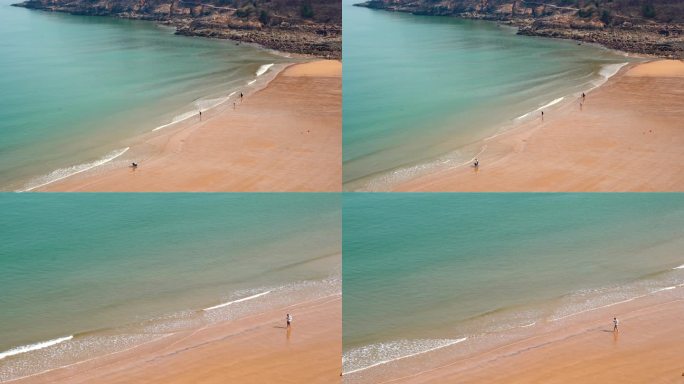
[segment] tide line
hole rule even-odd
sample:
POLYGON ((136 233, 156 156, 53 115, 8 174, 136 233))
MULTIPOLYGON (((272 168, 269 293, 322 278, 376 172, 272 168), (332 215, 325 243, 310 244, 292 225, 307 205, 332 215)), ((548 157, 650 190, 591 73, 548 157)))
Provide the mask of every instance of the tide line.
POLYGON ((229 302, 206 308, 203 309, 203 311, 208 311, 228 306, 241 302, 254 299, 258 297, 260 297, 270 293, 272 291, 268 291, 264 292, 247 297, 229 302))
POLYGON ((46 348, 73 339, 73 335, 68 336, 50 340, 27 345, 17 347, 4 352, 0 352, 0 360, 4 359, 4 358, 16 355, 46 348))
POLYGON ((667 287, 656 289, 648 293, 630 298, 625 300, 620 301, 593 308, 591 308, 574 313, 559 317, 551 319, 550 321, 556 321, 588 312, 621 304, 633 301, 640 298, 646 297, 652 294, 665 291, 672 290, 677 288, 677 286, 670 286, 667 287))
POLYGON ((274 64, 275 63, 271 63, 269 64, 261 65, 256 72, 256 75, 257 77, 262 75, 267 72, 269 68, 271 68, 274 64))
POLYGON ((25 188, 26 189, 15 191, 18 192, 27 192, 44 186, 55 182, 89 170, 109 162, 119 157, 129 150, 130 146, 125 148, 113 151, 107 155, 100 159, 90 163, 81 164, 66 168, 58 169, 41 178, 44 179, 48 179, 45 182, 25 188))
POLYGON ((540 107, 534 110, 515 118, 515 120, 519 120, 523 119, 532 114, 535 112, 537 112, 561 102, 566 97, 561 97, 555 99, 548 103, 543 105, 540 107))
POLYGON ((347 372, 343 372, 343 375, 347 375, 355 373, 375 367, 381 365, 400 360, 427 353, 436 350, 448 347, 462 342, 468 340, 467 336, 462 338, 456 339, 450 343, 431 348, 426 350, 403 356, 393 359, 384 360, 365 367, 360 368, 347 372))

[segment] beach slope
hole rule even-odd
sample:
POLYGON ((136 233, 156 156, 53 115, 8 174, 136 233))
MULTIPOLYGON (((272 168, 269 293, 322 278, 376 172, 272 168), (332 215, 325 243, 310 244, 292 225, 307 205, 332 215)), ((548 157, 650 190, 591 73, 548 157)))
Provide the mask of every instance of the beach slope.
POLYGON ((341 113, 341 61, 324 60, 288 66, 263 88, 251 94, 246 94, 241 102, 238 95, 221 107, 203 112, 202 121, 198 118, 191 124, 181 124, 156 131, 135 140, 128 151, 116 161, 44 186, 36 190, 47 191, 218 191, 243 192, 288 191, 341 191, 342 128, 341 113), (129 166, 132 162, 140 164, 135 170, 129 166))
POLYGON ((543 383, 554 384, 589 383, 680 383, 684 374, 684 365, 681 361, 683 324, 681 318, 684 303, 679 299, 660 303, 653 302, 619 309, 621 323, 619 332, 613 332, 611 321, 612 312, 604 311, 604 320, 581 318, 587 322, 574 321, 566 327, 458 361, 415 374, 405 376, 382 382, 403 383, 543 383))
POLYGON ((476 144, 480 166, 476 169, 469 165, 439 169, 393 185, 389 189, 399 191, 546 191, 550 192, 619 191, 684 191, 684 123, 684 62, 675 60, 661 60, 647 63, 626 66, 605 84, 590 92, 580 107, 581 97, 560 104, 545 111, 544 119, 537 115, 499 135, 476 144))
POLYGON ((241 319, 177 333, 163 339, 128 350, 14 381, 18 384, 39 383, 98 383, 103 384, 126 383, 160 383, 169 384, 192 383, 334 383, 340 381, 341 363, 341 296, 338 294, 278 309, 241 319), (286 329, 284 319, 287 312, 295 314, 291 329, 286 329))

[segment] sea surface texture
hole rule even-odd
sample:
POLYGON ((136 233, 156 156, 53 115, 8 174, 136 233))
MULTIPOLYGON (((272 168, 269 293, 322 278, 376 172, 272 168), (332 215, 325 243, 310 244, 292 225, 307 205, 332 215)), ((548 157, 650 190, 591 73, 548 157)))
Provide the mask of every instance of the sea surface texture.
POLYGON ((559 326, 579 315, 662 292, 684 293, 684 196, 680 194, 476 194, 348 193, 343 197, 344 369, 351 379, 369 367, 389 367, 389 362, 446 347, 450 352, 467 354, 500 344, 526 332, 537 332, 540 328, 559 326))
POLYGON ((173 124, 197 120, 198 111, 229 102, 231 92, 233 99, 271 65, 290 60, 265 50, 233 42, 173 35, 173 28, 159 26, 152 22, 115 19, 106 17, 76 16, 11 7, 12 0, 0 0, 0 85, 0 190, 25 190, 114 159, 124 154, 130 143, 127 139, 160 127, 170 128, 173 124))
POLYGON ((24 376, 128 348, 181 331, 269 310, 276 307, 340 292, 340 196, 332 194, 126 194, 20 194, 0 193, 0 331, 0 381, 24 376))

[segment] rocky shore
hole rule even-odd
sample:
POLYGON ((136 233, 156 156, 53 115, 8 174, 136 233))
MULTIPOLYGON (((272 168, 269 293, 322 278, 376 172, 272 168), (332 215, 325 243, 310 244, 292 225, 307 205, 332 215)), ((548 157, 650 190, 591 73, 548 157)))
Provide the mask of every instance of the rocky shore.
POLYGON ((176 34, 228 39, 240 42, 257 44, 267 48, 285 52, 331 59, 341 59, 341 6, 338 0, 321 0, 314 2, 298 2, 294 4, 284 2, 213 0, 207 2, 174 0, 29 0, 14 6, 78 15, 107 16, 133 19, 148 20, 176 27, 176 34))
POLYGON ((635 11, 621 13, 613 9, 606 9, 556 5, 550 2, 501 1, 497 2, 462 0, 433 1, 429 0, 372 0, 355 5, 371 8, 422 15, 451 16, 464 18, 489 20, 518 27, 518 34, 577 40, 581 42, 601 44, 606 47, 626 52, 676 59, 684 59, 684 25, 680 22, 677 9, 667 22, 635 15, 635 11))

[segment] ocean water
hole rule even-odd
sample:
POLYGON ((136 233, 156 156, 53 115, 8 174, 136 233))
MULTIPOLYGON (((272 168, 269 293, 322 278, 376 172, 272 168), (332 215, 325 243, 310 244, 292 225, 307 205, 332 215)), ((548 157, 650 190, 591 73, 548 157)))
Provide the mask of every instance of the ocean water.
POLYGON ((346 193, 343 199, 343 293, 344 370, 352 381, 356 376, 370 373, 366 369, 374 366, 381 370, 391 362, 448 346, 450 353, 470 353, 506 340, 525 330, 533 332, 580 314, 665 291, 684 296, 684 194, 478 194, 346 193))
POLYGON ((473 144, 510 126, 538 116, 540 108, 546 109, 554 104, 576 100, 577 96, 603 82, 631 59, 602 48, 565 41, 515 35, 515 29, 491 22, 442 17, 420 16, 354 7, 355 0, 343 0, 344 35, 343 42, 344 66, 343 70, 344 180, 346 190, 387 190, 388 185, 438 166, 461 164, 473 158, 482 148, 473 144))
POLYGON ((341 268, 340 196, 335 194, 103 194, 24 194, 0 193, 0 292, 0 381, 24 376, 123 349, 166 336, 178 331, 217 321, 225 321, 286 304, 339 293, 341 268))
POLYGON ((129 144, 127 139, 175 121, 196 119, 197 112, 227 101, 231 93, 249 89, 248 83, 268 71, 271 65, 293 60, 269 51, 234 42, 173 35, 173 28, 159 26, 152 22, 70 15, 30 10, 9 6, 15 0, 0 0, 0 88, 0 190, 18 190, 25 189, 112 159, 124 153, 129 144))

